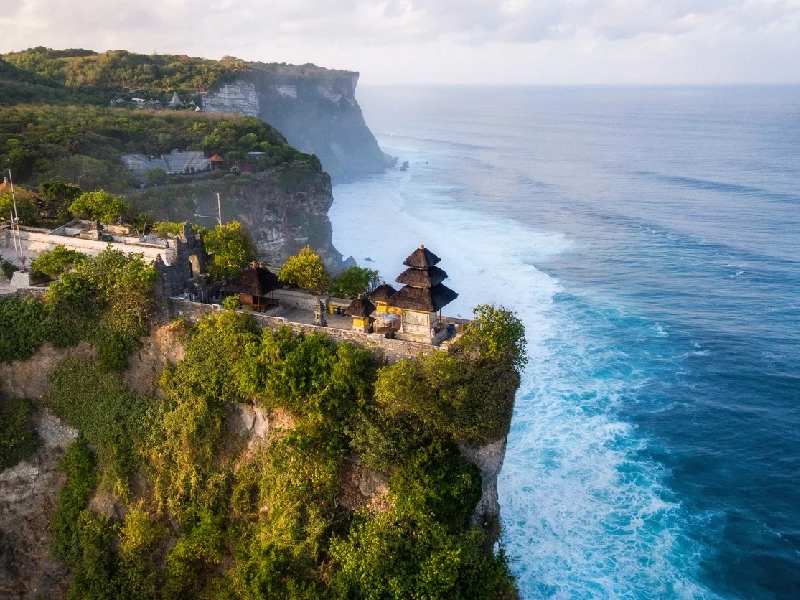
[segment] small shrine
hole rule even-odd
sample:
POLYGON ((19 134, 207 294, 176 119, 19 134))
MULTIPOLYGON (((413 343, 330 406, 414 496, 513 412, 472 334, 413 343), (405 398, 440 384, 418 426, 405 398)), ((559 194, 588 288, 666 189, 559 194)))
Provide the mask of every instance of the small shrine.
POLYGON ((444 329, 440 317, 440 310, 459 296, 456 292, 441 283, 448 277, 447 273, 436 265, 442 260, 421 244, 403 263, 407 268, 395 281, 405 285, 388 299, 388 307, 402 309, 400 332, 424 336, 434 340, 439 338, 444 329))
POLYGON ((352 329, 356 331, 365 332, 369 332, 371 325, 374 320, 371 316, 376 308, 369 299, 365 298, 361 293, 351 303, 346 310, 345 313, 353 318, 353 322, 352 329))
POLYGON ((275 274, 253 262, 250 268, 225 283, 221 289, 222 294, 233 295, 238 294, 240 303, 244 306, 256 311, 265 311, 278 305, 277 301, 271 299, 271 293, 282 286, 275 274))
MULTIPOLYGON (((378 313, 390 313, 389 301, 396 292, 395 288, 383 281, 380 285, 368 295, 369 299, 374 302, 378 313)), ((396 311, 399 313, 403 311, 396 311)))

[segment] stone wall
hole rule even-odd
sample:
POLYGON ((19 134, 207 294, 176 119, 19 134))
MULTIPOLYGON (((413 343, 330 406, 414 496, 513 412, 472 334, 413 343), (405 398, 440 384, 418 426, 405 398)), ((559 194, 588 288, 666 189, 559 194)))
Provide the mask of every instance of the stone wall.
MULTIPOLYGON (((142 245, 134 243, 135 237, 128 241, 118 241, 110 242, 57 235, 53 235, 44 230, 35 230, 21 229, 20 238, 23 248, 23 254, 28 264, 42 253, 53 249, 59 245, 92 256, 97 256, 110 245, 114 248, 129 254, 135 253, 142 254, 147 261, 154 261, 159 257, 167 264, 172 264, 174 251, 167 243, 163 245, 142 245)), ((12 262, 16 265, 17 259, 14 246, 14 242, 10 229, 0 230, 0 256, 12 262)))
MULTIPOLYGON (((335 342, 346 342, 370 350, 379 359, 391 364, 403 359, 413 358, 421 354, 427 354, 445 350, 442 348, 420 343, 389 339, 379 334, 369 334, 350 330, 346 330, 289 322, 280 317, 273 317, 257 313, 251 313, 257 325, 275 330, 284 326, 289 326, 297 333, 322 333, 335 342)), ((177 298, 171 298, 167 301, 170 318, 184 317, 191 322, 195 322, 201 318, 218 310, 218 305, 201 304, 177 298)))
POLYGON ((207 257, 202 236, 195 234, 189 223, 185 222, 182 234, 173 241, 174 248, 170 263, 165 263, 160 256, 155 259, 155 266, 160 276, 161 296, 165 298, 185 293, 188 288, 193 288, 193 280, 199 275, 207 272, 207 257))

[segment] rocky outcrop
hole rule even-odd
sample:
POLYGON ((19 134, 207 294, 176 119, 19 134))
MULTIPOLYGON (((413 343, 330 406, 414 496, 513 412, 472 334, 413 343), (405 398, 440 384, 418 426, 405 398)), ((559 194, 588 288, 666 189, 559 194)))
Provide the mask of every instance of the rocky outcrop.
POLYGON ((39 398, 45 395, 49 389, 49 374, 58 363, 69 357, 91 357, 96 355, 94 348, 88 342, 82 342, 76 346, 67 348, 55 348, 49 343, 42 345, 32 359, 24 361, 15 361, 8 363, 0 363, 0 378, 3 393, 11 397, 24 398, 39 398))
POLYGON ((223 221, 237 220, 247 227, 258 249, 261 259, 270 264, 279 265, 307 244, 318 252, 331 272, 339 272, 343 266, 341 255, 332 244, 332 227, 327 214, 333 200, 330 177, 326 173, 318 172, 304 163, 295 163, 263 172, 225 180, 208 180, 192 184, 172 185, 154 188, 129 196, 129 200, 136 210, 151 212, 156 220, 185 221, 201 222, 211 226, 217 222, 214 217, 203 219, 195 215, 217 215, 217 193, 220 194, 223 221))
POLYGON ((459 448, 463 458, 476 466, 480 470, 482 478, 482 496, 473 514, 472 519, 473 524, 481 525, 490 520, 499 517, 500 509, 497 488, 497 480, 504 461, 507 441, 503 439, 480 446, 472 446, 464 444, 459 444, 459 448))
POLYGON ((368 174, 380 173, 394 160, 381 151, 374 136, 367 126, 355 97, 355 90, 359 74, 354 72, 317 69, 305 74, 254 69, 237 75, 235 80, 219 84, 203 98, 202 109, 211 112, 225 112, 259 117, 280 131, 293 146, 304 152, 317 154, 325 171, 337 182, 345 181, 368 174))
POLYGON ((32 458, 0 473, 0 598, 7 599, 47 598, 52 599, 65 598, 68 587, 68 574, 64 566, 52 560, 48 547, 50 536, 50 518, 55 509, 58 492, 64 478, 57 468, 66 448, 77 436, 77 431, 64 425, 46 410, 40 410, 35 416, 35 426, 43 443, 32 458))

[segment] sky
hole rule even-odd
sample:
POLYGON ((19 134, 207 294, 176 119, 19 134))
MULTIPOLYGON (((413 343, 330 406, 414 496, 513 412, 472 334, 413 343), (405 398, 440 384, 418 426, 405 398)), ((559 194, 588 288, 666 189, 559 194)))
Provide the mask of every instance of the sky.
POLYGON ((40 45, 54 48, 125 49, 142 53, 183 54, 213 58, 229 55, 248 60, 316 65, 360 71, 362 84, 676 84, 800 83, 800 0, 204 0, 0 0, 0 53, 40 45))

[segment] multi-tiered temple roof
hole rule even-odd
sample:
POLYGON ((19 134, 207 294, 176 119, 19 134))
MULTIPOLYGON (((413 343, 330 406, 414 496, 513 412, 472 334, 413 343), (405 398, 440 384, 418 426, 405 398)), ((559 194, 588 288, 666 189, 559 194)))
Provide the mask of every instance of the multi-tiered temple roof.
POLYGON ((435 266, 441 259, 421 245, 403 262, 408 268, 395 280, 406 285, 388 299, 390 306, 410 310, 436 312, 459 296, 456 292, 441 283, 447 278, 447 273, 441 269, 435 266))

